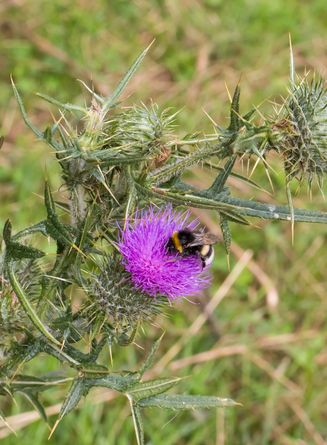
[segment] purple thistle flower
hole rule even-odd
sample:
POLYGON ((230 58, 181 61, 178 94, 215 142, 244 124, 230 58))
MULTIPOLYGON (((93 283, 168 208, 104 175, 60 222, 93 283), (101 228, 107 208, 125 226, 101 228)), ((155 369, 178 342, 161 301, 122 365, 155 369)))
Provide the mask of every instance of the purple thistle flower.
POLYGON ((178 253, 168 253, 167 248, 167 242, 174 232, 183 229, 194 230, 199 221, 188 222, 189 212, 181 213, 173 210, 171 206, 165 208, 157 210, 152 207, 136 213, 134 223, 128 223, 126 228, 120 233, 119 247, 123 258, 122 262, 125 268, 131 275, 131 279, 135 287, 152 296, 165 295, 172 300, 180 297, 196 295, 210 284, 210 277, 207 271, 203 271, 201 259, 196 255, 182 256, 178 253))

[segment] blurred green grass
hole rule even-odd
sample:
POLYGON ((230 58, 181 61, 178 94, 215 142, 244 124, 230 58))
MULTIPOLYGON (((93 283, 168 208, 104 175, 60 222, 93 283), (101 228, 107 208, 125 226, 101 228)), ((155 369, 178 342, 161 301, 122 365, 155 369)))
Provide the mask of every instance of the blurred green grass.
MULTIPOLYGON (((245 112, 255 103, 264 111, 272 109, 268 100, 286 93, 288 74, 288 32, 292 37, 297 69, 302 74, 307 67, 327 78, 327 8, 325 0, 303 1, 296 0, 271 2, 256 0, 226 2, 218 0, 144 1, 80 1, 3 0, 0 5, 0 122, 6 141, 0 152, 0 226, 9 216, 16 230, 39 220, 43 215, 41 195, 45 176, 50 177, 54 189, 60 184, 59 172, 47 147, 36 141, 23 124, 14 101, 9 77, 12 73, 34 122, 44 127, 51 121, 52 108, 33 95, 39 91, 65 101, 84 103, 87 96, 76 79, 82 79, 107 95, 136 55, 155 37, 155 45, 129 87, 126 103, 154 100, 162 107, 183 108, 178 118, 180 134, 211 129, 203 109, 221 124, 227 122, 228 100, 225 83, 231 91, 241 78, 241 106, 245 112)), ((326 229, 322 226, 296 225, 295 245, 291 246, 290 227, 287 223, 260 223, 260 228, 233 226, 234 241, 240 247, 233 252, 232 267, 239 261, 240 249, 253 251, 252 266, 246 266, 213 315, 196 335, 189 335, 176 359, 187 357, 208 351, 207 360, 175 369, 178 376, 191 376, 180 383, 179 392, 228 396, 242 403, 242 407, 221 412, 186 412, 175 417, 175 413, 147 410, 145 419, 147 444, 255 444, 323 444, 327 440, 326 405, 327 352, 325 342, 327 331, 326 229), (279 304, 273 312, 266 301, 272 286, 278 290, 279 304), (223 347, 226 354, 209 361, 209 353, 223 347), (265 281, 264 272, 272 283, 265 281)), ((31 443, 35 445, 60 443, 69 445, 73 439, 80 445, 125 444, 135 443, 130 416, 124 399, 92 405, 97 396, 90 394, 81 409, 68 416, 60 425, 51 440, 47 442, 48 428, 39 421, 3 439, 3 444, 31 443)), ((201 312, 202 306, 183 301, 171 310, 168 318, 157 321, 166 332, 161 355, 188 333, 187 329, 201 312)), ((124 352, 114 351, 115 365, 124 368, 136 367, 145 352, 128 346, 124 352)), ((218 247, 214 269, 213 294, 229 274, 222 248, 218 247)), ((311 201, 303 189, 295 198, 295 205, 326 209, 326 203, 316 190, 311 201)), ((150 326, 137 340, 145 349, 162 333, 160 329, 150 326)), ((45 359, 29 365, 34 371, 45 372, 57 369, 54 361, 45 359)), ((20 398, 17 406, 4 405, 5 412, 12 415, 32 409, 20 398)), ((45 393, 44 399, 49 406, 62 401, 64 389, 45 393)), ((281 177, 273 177, 277 201, 285 201, 281 177)), ((235 182, 235 192, 252 196, 255 192, 235 182)), ((258 171, 255 178, 268 184, 262 172, 258 171)), ((196 180, 204 181, 203 173, 197 169, 196 180)), ((216 225, 215 215, 210 215, 211 224, 216 225)), ((262 199, 272 199, 261 194, 262 199)))

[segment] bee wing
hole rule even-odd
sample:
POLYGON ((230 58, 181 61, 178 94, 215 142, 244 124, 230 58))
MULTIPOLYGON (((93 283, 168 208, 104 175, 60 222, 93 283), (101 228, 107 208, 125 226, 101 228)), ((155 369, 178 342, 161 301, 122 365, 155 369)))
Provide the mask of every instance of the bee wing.
POLYGON ((194 241, 192 241, 189 245, 189 247, 203 245, 203 244, 208 245, 212 245, 218 242, 219 241, 219 237, 210 233, 204 233, 206 232, 202 233, 193 233, 193 234, 195 237, 194 241))

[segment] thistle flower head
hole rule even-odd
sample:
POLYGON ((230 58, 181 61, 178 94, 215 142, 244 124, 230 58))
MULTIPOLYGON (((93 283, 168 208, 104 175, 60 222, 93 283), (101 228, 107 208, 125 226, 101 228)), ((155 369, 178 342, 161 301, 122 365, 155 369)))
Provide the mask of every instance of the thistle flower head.
POLYGON ((200 292, 209 285, 210 280, 207 271, 203 271, 201 260, 197 255, 182 256, 178 253, 169 253, 167 249, 167 243, 174 232, 184 229, 194 230, 198 221, 188 222, 189 213, 181 213, 174 211, 170 206, 160 210, 156 210, 152 207, 136 214, 134 222, 128 224, 121 234, 119 246, 123 258, 122 262, 125 268, 130 274, 134 286, 151 296, 165 295, 171 300, 181 297, 194 295, 200 292))
POLYGON ((290 95, 285 104, 286 114, 281 126, 285 135, 282 139, 281 150, 284 157, 285 169, 290 178, 297 177, 300 179, 307 178, 310 185, 315 176, 320 180, 327 171, 327 139, 326 135, 327 129, 327 92, 322 81, 319 81, 303 79, 299 84, 293 84, 290 95))
POLYGON ((140 106, 136 106, 129 108, 116 117, 114 123, 116 127, 113 138, 113 142, 119 145, 122 151, 128 153, 137 151, 151 154, 158 153, 170 135, 173 122, 176 114, 172 114, 169 110, 160 111, 157 105, 153 103, 149 108, 143 104, 140 106))
MULTIPOLYGON (((87 292, 92 298, 93 304, 87 303, 85 307, 85 313, 88 313, 90 320, 102 319, 104 315, 117 335, 128 333, 141 323, 150 320, 160 312, 162 306, 165 302, 162 298, 154 299, 147 294, 134 288, 130 280, 129 274, 125 270, 116 256, 106 256, 100 266, 100 272, 94 275, 88 287, 87 292)), ((103 321, 95 324, 102 325, 103 321)))

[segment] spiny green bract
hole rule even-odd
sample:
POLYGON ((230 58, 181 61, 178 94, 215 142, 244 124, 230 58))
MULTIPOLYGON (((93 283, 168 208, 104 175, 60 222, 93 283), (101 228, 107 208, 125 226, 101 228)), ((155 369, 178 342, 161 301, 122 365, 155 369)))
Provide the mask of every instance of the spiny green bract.
POLYGON ((306 178, 310 186, 315 176, 319 180, 323 180, 323 176, 327 171, 327 93, 323 80, 315 81, 306 78, 296 84, 292 85, 289 97, 285 103, 285 118, 278 124, 284 133, 279 150, 283 154, 285 169, 289 179, 297 177, 301 180, 306 178))
POLYGON ((148 107, 143 104, 140 106, 134 106, 123 111, 112 120, 112 127, 108 125, 108 136, 110 136, 110 146, 114 151, 115 147, 120 153, 127 154, 133 154, 138 153, 152 157, 160 156, 160 155, 171 135, 172 125, 176 114, 171 114, 169 110, 160 111, 157 104, 152 104, 148 107))
POLYGON ((88 300, 84 307, 84 313, 94 326, 98 325, 100 327, 108 322, 112 329, 113 333, 117 336, 133 331, 139 325, 143 322, 148 322, 162 310, 162 306, 166 303, 167 299, 159 297, 154 298, 134 288, 127 273, 116 256, 108 256, 101 261, 100 268, 90 276, 89 284, 86 283, 86 291, 88 295, 88 300))

